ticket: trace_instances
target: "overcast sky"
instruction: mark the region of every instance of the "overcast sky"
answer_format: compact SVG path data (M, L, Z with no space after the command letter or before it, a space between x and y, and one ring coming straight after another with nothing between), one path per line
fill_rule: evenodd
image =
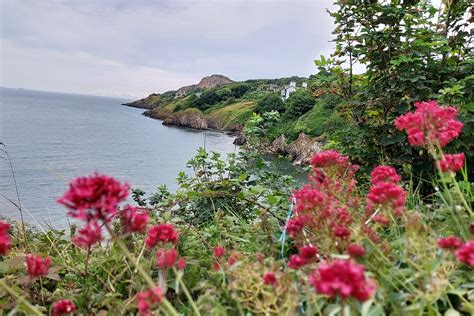
M215 73L226 75L235 80L258 78L272 78L295 75L306 76L315 72L313 60L322 54L328 54L333 46L330 42L333 23L326 10L333 0L262 0L258 1L232 0L211 1L109 0L0 0L1 20L1 42L0 85L8 87L126 97L142 97L154 92L162 92L197 82L201 77Z

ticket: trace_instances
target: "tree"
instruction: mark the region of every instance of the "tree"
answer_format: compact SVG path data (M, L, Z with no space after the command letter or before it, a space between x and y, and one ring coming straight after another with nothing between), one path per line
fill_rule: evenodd
M291 119L297 118L301 116L313 108L315 104L316 99L309 90L298 90L293 93L289 97L286 102L286 109L285 116Z
M268 94L262 99L258 102L256 108L255 107L255 112L259 114L262 114L266 112L275 111L282 113L285 111L285 105L280 96L274 93L269 93L271 94Z

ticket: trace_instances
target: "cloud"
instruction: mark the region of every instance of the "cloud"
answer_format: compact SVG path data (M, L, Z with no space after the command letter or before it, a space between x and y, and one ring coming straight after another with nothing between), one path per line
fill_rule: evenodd
M216 1L145 1L105 0L99 1L3 0L1 6L2 27L1 34L2 50L2 64L13 61L16 65L2 67L3 84L13 86L22 83L36 87L40 85L52 89L64 91L76 87L74 91L92 93L97 90L131 94L166 91L170 86L177 89L182 83L213 73L221 73L238 80L250 78L307 75L314 72L313 59L331 50L332 20L325 11L331 4L332 0L306 1L302 0L284 1L275 0L269 1L226 0ZM82 74L77 78L65 78L72 71ZM48 72L40 73L48 68L55 69L53 78Z

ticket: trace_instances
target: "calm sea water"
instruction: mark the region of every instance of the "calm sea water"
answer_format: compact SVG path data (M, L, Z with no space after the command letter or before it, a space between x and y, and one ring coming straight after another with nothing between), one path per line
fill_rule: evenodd
M21 201L27 211L26 219L33 224L35 220L41 223L49 222L59 229L68 226L64 208L56 204L55 200L66 190L68 180L77 176L90 174L95 171L106 173L150 193L154 191L159 184L166 184L172 191L177 188L175 180L179 171L185 170L185 165L194 155L198 148L206 144L206 149L226 154L236 150L231 137L221 133L186 130L163 126L160 121L147 118L141 115L142 110L120 105L126 100L112 98L0 88L0 141L6 145L15 171ZM16 195L9 165L6 159L0 159L0 215L15 218L19 218L18 211L6 199L16 200Z

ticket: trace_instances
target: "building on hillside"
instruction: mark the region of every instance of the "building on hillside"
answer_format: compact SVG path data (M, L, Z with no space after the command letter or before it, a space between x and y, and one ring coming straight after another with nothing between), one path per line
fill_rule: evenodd
M276 84L269 84L267 88L267 90L273 92L277 92L279 90L279 86Z
M295 81L291 81L289 85L285 86L281 91L281 97L283 100L287 100L292 93L296 91L296 83Z
M303 82L302 84L302 88L305 89L307 89L308 85L308 83L307 82Z

